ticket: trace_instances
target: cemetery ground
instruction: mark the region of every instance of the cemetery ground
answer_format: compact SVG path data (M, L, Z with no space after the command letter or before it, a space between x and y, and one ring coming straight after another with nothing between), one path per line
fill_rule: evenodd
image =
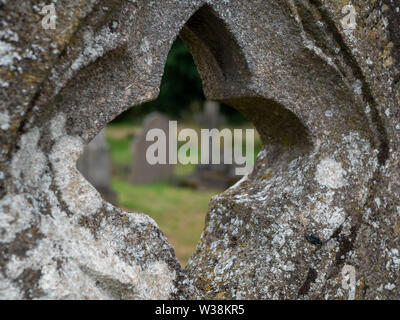
M194 172L196 166L192 164L186 165L178 164L175 168L173 178L168 181L143 185L133 184L129 181L129 171L132 160L131 147L132 138L141 131L141 125L121 124L108 124L106 132L107 142L111 148L112 167L112 189L117 195L117 205L126 211L130 211L146 213L155 220L173 246L180 263L184 267L193 253L203 230L208 204L212 196L222 192L224 190L197 190L179 185L183 178ZM179 127L200 129L199 125L192 123L184 123L178 122ZM257 133L256 136L254 158L260 150L261 144ZM242 128L249 128L245 124Z

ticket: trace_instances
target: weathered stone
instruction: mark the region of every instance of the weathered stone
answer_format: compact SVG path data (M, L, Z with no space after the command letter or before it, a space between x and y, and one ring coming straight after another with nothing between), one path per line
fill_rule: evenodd
M159 112L154 112L145 117L141 133L136 137L134 139L132 145L132 150L133 160L131 170L131 181L135 184L142 184L166 181L172 177L175 165L173 164L169 164L169 136L170 132L169 127L169 118ZM146 153L150 146L158 142L156 141L147 141L147 133L153 129L160 129L165 135L165 152L166 163L162 164L159 163L155 164L150 164L147 159Z
M106 141L105 130L104 128L85 148L83 155L79 159L77 163L77 168L88 181L92 184L105 200L111 203L116 203L116 194L111 189L111 179L112 167L110 149Z
M0 298L181 298L196 297L249 298L400 299L400 166L399 162L400 116L400 57L398 1L352 0L357 12L357 27L346 31L341 23L345 1L323 0L246 0L82 1L78 0L56 1L57 30L44 30L40 23L42 16L30 1L2 1L0 15L0 250ZM179 33L193 55L202 77L206 96L238 108L252 121L262 137L264 145L252 174L211 201L204 232L195 254L183 273L171 247L155 223L145 215L125 212L106 203L76 169L76 162L88 142L113 118L131 106L156 98L169 48ZM355 288L344 285L345 275L355 271ZM321 247L310 242L310 233L321 240Z

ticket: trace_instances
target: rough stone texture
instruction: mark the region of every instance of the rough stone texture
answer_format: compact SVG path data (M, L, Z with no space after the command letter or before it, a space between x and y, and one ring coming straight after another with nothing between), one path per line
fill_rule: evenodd
M135 184L142 184L166 181L172 177L175 166L174 164L159 164L161 163L151 164L147 161L146 151L153 145L157 145L162 142L155 138L155 140L147 141L147 135L149 131L154 129L161 130L165 135L165 161L168 162L169 156L169 136L170 132L169 127L169 118L166 116L158 112L154 112L146 116L143 121L142 132L133 140L131 149L132 149L133 162L131 168L131 182ZM154 149L150 149L152 155L154 155ZM155 153L159 156L158 152Z
M203 128L210 129L217 128L226 123L226 117L221 114L220 111L220 106L218 102L212 101L205 101L204 106L204 110L200 113L196 115L195 116L196 121L203 126L201 127Z
M0 7L0 298L11 298L243 298L400 299L400 180L399 147L400 56L398 0L352 0L358 14L356 30L346 31L341 27L342 8L348 1L326 0L177 0L147 1L143 0L57 1L57 30L41 29L39 9L34 1L2 0ZM155 223L146 215L124 212L106 203L76 169L76 162L85 145L113 118L127 108L157 97L167 53L179 33L193 54L202 77L207 98L233 105L251 119L265 142L252 174L230 189L212 199L203 235L195 253L183 273L171 247ZM343 288L343 270L356 270L356 291ZM320 247L310 243L310 233L322 241Z

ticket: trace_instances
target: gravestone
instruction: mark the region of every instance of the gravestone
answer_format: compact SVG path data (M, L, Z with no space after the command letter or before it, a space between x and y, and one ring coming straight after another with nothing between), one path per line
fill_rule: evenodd
M226 122L226 117L223 116L220 112L220 105L219 103L215 101L211 101L207 100L204 104L204 108L203 112L196 115L195 116L196 121L201 124L204 128L209 129L217 128L222 125Z
M168 139L169 135L169 118L159 112L153 112L144 118L142 131L138 136L134 138L131 149L133 158L131 169L131 182L135 184L143 184L166 181L172 177L175 165L168 163L169 155L169 143ZM154 144L154 141L146 141L146 134L153 129L160 129L166 134L166 148L167 152L166 154L167 164L150 164L146 158L146 152L151 145Z
M347 2L327 0L311 1L200 0L124 1L87 1L74 0L53 2L58 16L56 30L42 27L40 7L22 1L2 1L0 41L0 299L165 299L213 298L228 299L400 299L400 147L400 14L398 1L353 0L355 27L348 23ZM206 97L236 107L253 123L260 135L264 146L250 175L210 201L204 232L188 265L182 270L171 246L154 221L145 214L124 211L104 201L75 167L85 145L110 121L127 109L157 98L169 48L179 34L193 55L202 78Z
M220 157L220 164L212 164L212 142L215 135L209 138L209 164L198 164L196 167L195 172L184 179L182 184L184 185L198 189L219 189L224 190L236 182L238 178L235 174L233 164L224 164L224 154L223 141L221 142ZM226 118L220 112L220 105L218 102L209 100L204 103L204 108L203 112L195 116L195 120L200 124L202 129L217 129L222 125L226 123Z
M110 152L110 149L106 141L105 130L104 128L85 148L83 155L79 159L77 163L78 169L89 182L98 190L105 200L115 204L116 202L116 194L111 189L112 167Z

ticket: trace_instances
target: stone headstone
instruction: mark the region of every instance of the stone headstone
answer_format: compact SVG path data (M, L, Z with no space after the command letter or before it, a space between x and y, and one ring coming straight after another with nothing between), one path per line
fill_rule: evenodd
M146 158L146 152L150 145L154 144L154 141L146 141L146 136L149 131L153 129L161 129L166 134L166 148L167 152L166 157L168 161L169 157L169 143L168 139L169 135L169 118L159 112L154 112L146 116L143 122L143 127L141 133L136 137L134 139L132 143L132 154L133 158L131 170L131 182L137 184L143 184L166 181L172 177L175 165L167 163L168 164L150 164Z
M203 127L204 128L208 129L217 128L222 125L226 122L226 117L223 116L220 112L220 105L219 103L215 101L211 101L207 100L204 104L204 108L203 112L200 113L195 116L195 118Z
M224 164L224 150L221 146L220 155L220 164L213 164L211 160L212 148L211 142L213 138L212 135L209 139L209 156L210 154L209 164L198 164L196 167L195 172L187 177L183 181L183 185L189 186L198 189L220 189L222 190L227 188L236 182L238 178L234 173L234 164ZM220 106L219 102L207 100L204 104L204 108L203 112L196 115L195 117L196 121L200 124L203 129L217 129L226 122L226 118L220 112Z
M104 199L112 203L116 203L116 194L111 189L112 167L110 149L106 141L105 130L104 128L85 148L83 155L79 159L77 163L77 168L90 183L100 192Z

